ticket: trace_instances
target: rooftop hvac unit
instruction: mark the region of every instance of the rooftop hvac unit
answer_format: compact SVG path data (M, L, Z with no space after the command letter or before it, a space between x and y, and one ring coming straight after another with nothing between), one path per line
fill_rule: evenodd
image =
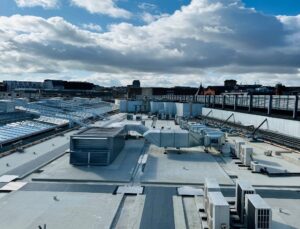
M260 164L259 163L258 161L251 161L250 166L251 170L254 172L260 172L261 168L262 168L264 167Z
M246 212L247 228L260 229L269 229L271 228L272 220L272 211L270 206L257 194L249 194L251 195L246 195Z
M255 189L249 183L245 181L237 180L236 185L236 209L238 214L240 218L241 223L245 222L244 221L245 205L245 200L246 194L253 194L255 193Z
M225 136L223 132L217 131L215 132L210 132L205 134L204 141L204 146L209 147L213 147L220 148L225 142Z
M188 122L186 120L182 119L180 119L179 124L181 129L189 130L188 129Z
M162 147L172 147L176 148L189 147L189 135L188 131L180 129L176 130L159 130L155 129L157 130L150 130L144 133L144 135L143 135L147 141L157 146Z
M208 193L211 192L221 192L220 187L216 179L214 178L207 178L205 179L204 190L204 201L207 202L208 200Z
M174 120L176 125L179 125L180 123L180 121L182 117L177 115L175 115L175 120Z
M208 223L210 229L229 229L230 227L230 222L229 224L230 218L230 210L228 202L226 200L221 192L209 192L208 195L209 204Z
M136 115L136 121L142 121L142 116L140 115Z
M245 166L250 166L252 158L253 150L253 148L248 146L249 145L241 145L241 151L240 158L242 162Z
M131 114L127 114L127 120L133 120L133 115Z
M123 128L109 128L93 127L84 130L75 135L71 136L70 141L70 164L77 165L108 165L113 162L122 150L125 144L125 141Z
M245 144L245 142L241 141L237 141L239 140L235 141L235 151L236 157L240 158L241 150L241 146Z
M159 113L158 115L158 119L162 120L166 120L166 114L164 113Z
M189 130L197 133L201 133L201 131L207 129L207 126L203 125L203 124L194 123L189 125Z
M256 161L252 161L251 164L250 168L251 168L253 172L265 173L272 174L281 174L288 173L288 170L279 168L277 167L264 164L260 164L260 163Z

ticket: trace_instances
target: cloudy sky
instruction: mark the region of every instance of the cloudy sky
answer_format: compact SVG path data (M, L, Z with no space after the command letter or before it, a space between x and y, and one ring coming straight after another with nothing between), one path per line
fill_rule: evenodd
M105 86L129 84L133 79L140 79L143 86L198 86L201 82L205 85L221 85L225 79L231 78L243 83L258 83L272 85L280 82L287 85L300 85L300 0L105 0L0 0L0 80L30 80L41 81L47 78L72 80L89 81Z

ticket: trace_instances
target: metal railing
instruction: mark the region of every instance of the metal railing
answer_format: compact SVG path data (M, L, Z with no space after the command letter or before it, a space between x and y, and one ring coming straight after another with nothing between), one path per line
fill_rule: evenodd
M239 109L246 109L250 112L254 109L263 111L264 109L269 116L273 112L278 112L282 111L292 113L293 118L297 118L298 114L300 111L300 95L201 95L197 96L177 95L158 95L156 96L147 96L148 99L153 100L173 101L182 102L194 102L201 103L208 107L217 107ZM137 99L146 99L142 96L138 96Z

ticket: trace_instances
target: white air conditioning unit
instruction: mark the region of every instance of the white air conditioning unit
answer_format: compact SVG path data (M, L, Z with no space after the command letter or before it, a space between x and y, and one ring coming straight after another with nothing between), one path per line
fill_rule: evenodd
M208 203L207 206L208 206L207 211L207 215L208 219L212 220L213 218L213 205L208 198L207 203Z
M240 158L242 162L245 166L250 166L251 164L252 156L253 152L253 148L248 146L249 145L241 145L241 149Z
M258 161L251 161L250 166L251 170L254 172L260 172L260 170L262 167L259 163Z
M245 209L245 198L247 194L255 194L255 190L248 182L240 180L237 180L236 183L236 209L240 219L241 223L245 222L244 221Z
M287 170L278 168L278 167L262 164L257 163L259 162L252 161L250 166L253 172L265 173L274 174L281 174L286 173L289 171Z
M241 150L241 146L245 144L245 142L237 140L235 142L235 151L236 157L240 158Z
M205 179L204 188L204 200L207 200L208 198L208 192L221 192L220 187L216 179L214 178L207 178Z
M270 206L257 194L250 194L246 195L246 207L245 205L246 213L247 228L260 229L270 229L272 224L272 210Z
M251 161L250 165L250 169L254 171L255 172L256 172L255 169L256 166L260 164L259 163L258 161Z
M209 222L209 228L212 229L221 229L219 228L229 229L230 227L230 208L228 203L225 198L221 192L210 192L208 193L209 205L209 212L208 216Z
M209 219L208 221L208 225L209 229L213 228L213 219Z
M163 113L159 115L161 115L161 120L166 120L166 115L167 114Z
M205 211L207 214L209 219L209 209L210 211L209 204L209 200L208 199L204 199L204 205Z

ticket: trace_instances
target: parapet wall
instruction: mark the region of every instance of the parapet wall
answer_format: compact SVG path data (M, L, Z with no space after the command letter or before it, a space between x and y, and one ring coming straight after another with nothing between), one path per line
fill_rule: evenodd
M217 109L207 108L203 108L202 111L202 115L205 116L211 111L211 112L208 117L211 117L223 120L225 121L233 112L233 117L231 117L229 121L231 122L235 122L246 126L251 125L258 127L267 117L267 122L266 122L259 128L266 130L268 130L276 132L295 137L300 138L300 121L283 119L265 116L253 114L242 113L238 112L228 111Z

